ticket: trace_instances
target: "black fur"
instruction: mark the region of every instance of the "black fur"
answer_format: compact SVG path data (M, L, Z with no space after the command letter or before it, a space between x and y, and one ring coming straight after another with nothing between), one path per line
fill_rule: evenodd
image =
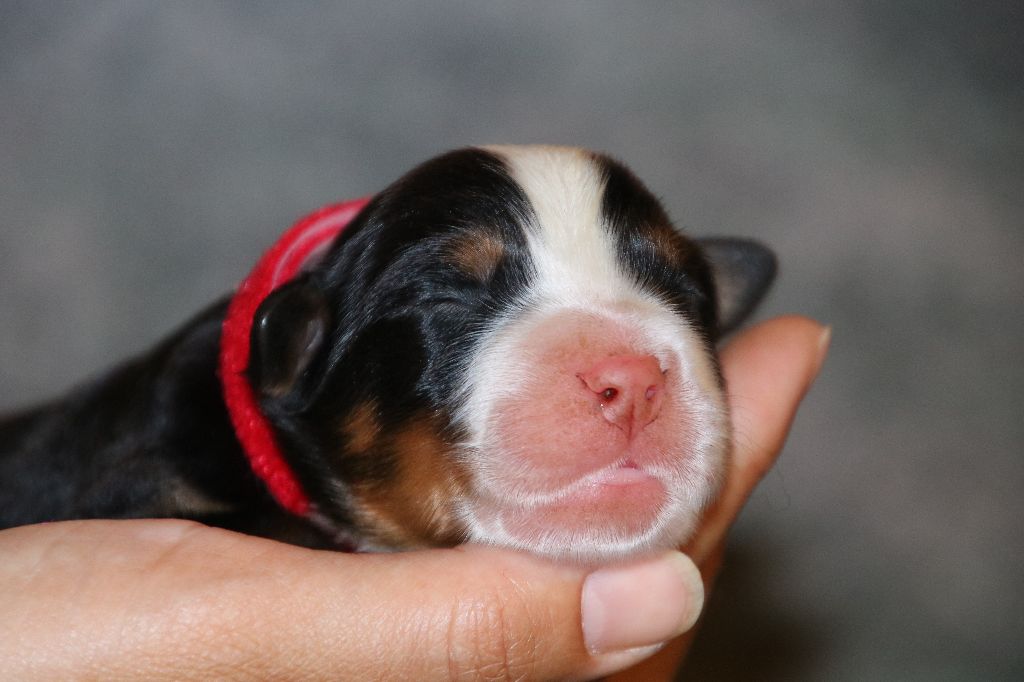
M698 328L714 334L717 309L711 271L699 249L675 230L660 203L631 171L619 163L606 157L599 157L598 161L603 167L606 180L602 208L608 224L616 238L620 256L642 286L659 294L664 300L690 319L699 322ZM709 338L709 344L717 339ZM656 234L660 239L652 239ZM656 248L660 244L666 248Z
M520 222L531 213L529 204L500 161L485 151L472 149L453 152L427 162L378 195L346 229L320 266L295 287L313 287L324 294L333 323L327 342L302 385L286 397L265 396L260 406L275 425L302 485L335 525L348 528L353 522L351 500L339 495L333 481L384 484L393 477L396 453L383 446L372 458L339 456L345 445L339 442L340 417L349 414L356 405L373 402L383 432L392 432L416 414L428 413L449 429L457 370L470 346L468 339L497 309L524 289L530 271ZM505 254L487 283L478 281L447 262L446 251L457 239L477 238L482 229L492 230L505 247ZM459 434L449 431L444 437L454 441ZM252 373L256 388L260 387L257 372Z
M184 517L262 535L283 536L304 544L321 544L316 535L281 512L251 471L228 422L215 367L225 302L217 303L149 353L139 357L59 401L22 414L0 419L0 527L74 518Z
M318 268L280 289L261 306L253 332L249 377L306 492L338 528L353 524L350 502L332 481L386 481L393 475L394 457L385 449L372 459L340 457L339 420L357 404L374 400L383 430L392 430L418 412L431 412L445 422L454 390L452 382L468 337L490 313L522 288L529 271L520 221L531 213L528 202L497 157L472 149L454 152L425 163L377 196L344 232ZM307 544L323 544L316 530L280 511L248 466L228 420L216 369L220 330L227 305L223 300L195 319L157 348L53 404L0 420L0 527L73 518L184 517L255 533L282 536ZM447 245L487 226L505 246L505 254L488 282L480 282L446 263L442 255ZM324 338L311 346L292 343L295 330L321 303ZM192 509L184 497L202 501ZM295 377L281 366L286 357Z

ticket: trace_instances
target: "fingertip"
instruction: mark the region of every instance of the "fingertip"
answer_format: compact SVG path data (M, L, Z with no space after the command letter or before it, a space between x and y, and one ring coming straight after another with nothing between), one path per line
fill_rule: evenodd
M703 584L699 571L690 558L680 552L667 552L651 560L627 565L617 565L601 568L588 575L584 583L581 597L582 627L587 648L591 653L598 654L637 650L660 644L690 629L698 618L703 606Z
M704 585L700 572L689 556L679 552L667 552L647 560L598 568L585 578L581 595L581 619L585 645L592 658L586 670L588 676L609 675L633 666L657 653L670 641L693 628L702 611L704 602Z
M828 351L832 336L832 328L806 317L790 315L768 320L752 327L734 339L722 352L722 370L725 378L733 428L732 485L748 490L773 463L784 442L799 405L820 370Z
M828 351L832 336L832 328L802 316L791 315L765 321L747 330L731 342L721 353L722 369L733 414L735 431L744 433L752 419L756 426L788 426L792 413L820 370Z
M824 361L831 345L833 329L832 325L826 325L823 329L819 337L818 343L819 359L818 370Z
M723 366L727 368L730 364L742 360L748 355L764 352L777 352L782 348L802 356L811 355L817 361L816 368L823 359L831 341L832 327L802 315L791 314L768 319L742 331L731 339L721 350Z

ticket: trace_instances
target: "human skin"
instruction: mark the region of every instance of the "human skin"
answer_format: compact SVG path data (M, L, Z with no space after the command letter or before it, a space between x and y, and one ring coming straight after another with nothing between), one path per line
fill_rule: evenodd
M670 552L633 564L589 570L503 549L474 546L393 554L348 554L310 550L176 520L58 522L0 531L0 679L536 679L591 678L632 667L613 679L669 679L689 646L693 624L708 589L717 573L727 532L753 488L778 456L798 405L820 367L828 346L828 330L805 318L791 316L762 323L736 336L721 352L733 420L734 446L724 489L684 553Z

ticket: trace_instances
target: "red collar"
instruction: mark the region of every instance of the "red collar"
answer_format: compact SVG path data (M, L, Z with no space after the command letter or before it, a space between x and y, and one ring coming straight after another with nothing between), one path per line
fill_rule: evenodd
M339 234L368 202L367 198L327 206L299 220L265 253L240 286L230 302L223 325L219 359L219 369L226 405L238 439L254 471L265 483L273 496L282 507L293 514L304 516L310 512L310 502L291 468L283 457L268 422L260 410L253 391L245 375L250 355L250 333L255 313L262 301L276 288L321 256L334 238Z

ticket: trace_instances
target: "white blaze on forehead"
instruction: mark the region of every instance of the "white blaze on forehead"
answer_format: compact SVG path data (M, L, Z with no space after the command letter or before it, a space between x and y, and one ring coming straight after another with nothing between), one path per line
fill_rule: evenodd
M604 301L621 300L624 295L635 294L635 287L620 269L612 237L605 228L602 207L605 183L604 171L592 154L580 149L550 146L488 147L505 160L512 178L520 185L529 201L535 217L527 229L527 237L536 275L533 287L541 299L593 304L595 296Z

